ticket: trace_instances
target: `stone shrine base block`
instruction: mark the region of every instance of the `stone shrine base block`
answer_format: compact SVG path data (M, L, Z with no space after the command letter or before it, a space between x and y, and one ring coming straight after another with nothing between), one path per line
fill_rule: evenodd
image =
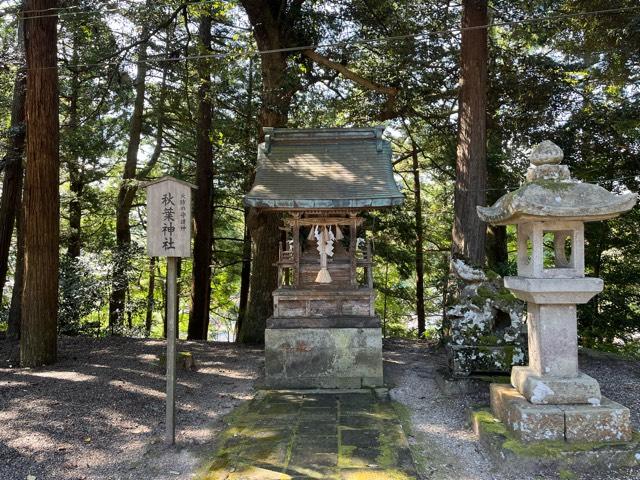
M328 388L352 389L357 388L379 387L383 385L382 354L382 336L380 328L267 328L265 332L265 383L268 388L285 389Z
M632 437L629 409L604 397L601 398L601 404L597 406L586 404L564 405L537 405L531 403L512 386L500 384L492 384L490 388L491 408L493 413L515 437L524 442L532 442L550 440L557 440L571 442L597 442L630 441Z
M583 373L579 373L573 377L538 376L528 367L513 367L511 375L511 384L528 400L534 404L582 404L599 405L601 398L599 384L595 379Z

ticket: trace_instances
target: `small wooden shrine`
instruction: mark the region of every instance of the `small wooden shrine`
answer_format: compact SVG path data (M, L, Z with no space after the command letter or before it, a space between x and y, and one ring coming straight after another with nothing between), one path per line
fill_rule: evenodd
M278 288L273 292L274 314L267 321L265 336L266 384L272 388L356 388L382 385L382 338L379 319L375 316L371 247L365 236L361 212L401 204L404 200L393 178L390 144L382 138L383 128L324 129L265 129L265 142L259 145L255 183L245 198L245 205L256 209L283 212L284 220L278 264Z

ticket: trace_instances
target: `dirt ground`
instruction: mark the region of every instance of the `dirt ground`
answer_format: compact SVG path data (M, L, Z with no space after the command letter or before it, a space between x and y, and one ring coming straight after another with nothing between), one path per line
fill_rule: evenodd
M43 479L103 480L190 479L215 449L216 435L226 427L222 418L243 401L252 397L262 374L263 362L261 350L220 343L180 342L179 350L192 352L198 367L197 371L180 371L178 380L177 445L173 448L164 446L164 370L157 358L164 350L163 341L122 338L93 339L81 337L63 338L59 341L59 362L54 366L35 369L10 368L6 359L13 355L9 345L0 339L0 480ZM468 427L465 407L487 402L486 393L451 397L442 395L435 382L436 369L444 364L443 354L421 343L409 341L386 341L385 346L385 376L392 398L404 406L411 424L409 441L413 446L421 479L500 480L508 478L497 473ZM629 407L635 431L640 429L640 363L593 353L582 353L581 369L599 380L604 395ZM640 480L640 470L636 469L597 478ZM551 478L541 473L534 478Z
M179 351L192 351L198 371L178 371L177 448L168 448L163 443L165 410L164 403L164 369L157 360L165 347L162 341L111 337L103 339L63 337L59 343L59 361L54 366L36 369L7 369L3 360L0 370L0 480L24 480L30 475L38 480L79 479L189 479L208 452L215 434L224 427L222 418L243 401L252 397L254 384L262 367L262 351L223 343L180 342ZM6 359L9 353L7 344L0 340L0 359Z
M420 477L431 480L531 480L558 479L556 474L545 472L529 475L522 473L513 476L498 472L484 452L469 425L468 408L489 404L488 389L471 394L452 396L444 396L436 384L437 369L445 367L446 361L443 352L414 341L393 340L385 342L385 378L391 388L390 392L391 398L405 406L409 412L413 436L408 437L413 447ZM640 362L623 360L614 356L590 352L580 352L580 369L597 379L601 386L602 394L630 408L634 431L640 430ZM575 480L640 480L640 467L604 475L600 473L589 476L575 477Z

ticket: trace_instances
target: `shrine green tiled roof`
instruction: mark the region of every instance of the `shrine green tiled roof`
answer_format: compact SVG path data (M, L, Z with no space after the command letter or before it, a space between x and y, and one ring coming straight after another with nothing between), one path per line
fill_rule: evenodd
M258 208L281 209L381 208L401 204L404 199L394 180L391 160L392 154L389 142L382 139L382 128L347 128L343 129L265 129L265 142L258 146L258 163L254 185L244 199L245 205Z

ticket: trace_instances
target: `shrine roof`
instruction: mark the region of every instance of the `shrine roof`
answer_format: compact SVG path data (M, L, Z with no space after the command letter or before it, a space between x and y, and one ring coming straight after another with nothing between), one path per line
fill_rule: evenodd
M369 128L295 129L265 128L265 142L258 145L258 160L255 181L250 191L244 198L245 205L252 207L283 210L300 209L345 209L382 208L401 204L404 198L394 180L391 161L392 155L390 143L382 138L383 127Z

